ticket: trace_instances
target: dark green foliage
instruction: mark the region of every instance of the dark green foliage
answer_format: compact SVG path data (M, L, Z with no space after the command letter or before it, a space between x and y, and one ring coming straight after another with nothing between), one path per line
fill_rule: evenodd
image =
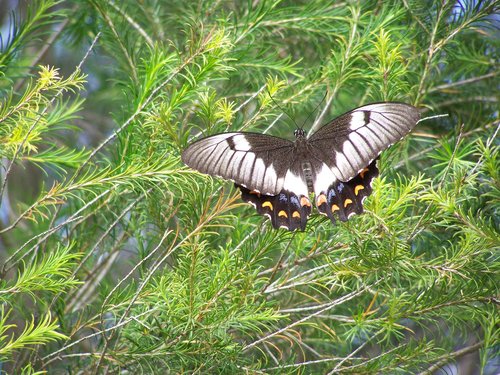
M498 6L496 1L324 1L53 1L23 2L4 19L0 61L0 197L0 251L2 263L0 270L0 359L6 372L165 373L431 373L455 363L461 370L495 374L498 363L498 307L500 228L500 179L498 89ZM381 155L381 177L374 182L374 193L365 203L366 213L334 226L326 217L313 216L303 234L272 230L270 223L243 204L230 184L198 174L180 163L180 152L195 137L231 130L259 131L290 138L295 126L281 111L289 112L295 123L314 130L333 117L362 104L386 100L407 102L421 107L424 119L409 136Z

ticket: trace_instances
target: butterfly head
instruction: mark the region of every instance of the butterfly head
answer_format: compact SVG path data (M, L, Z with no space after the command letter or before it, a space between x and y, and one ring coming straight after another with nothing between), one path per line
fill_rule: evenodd
M294 131L294 135L297 139L302 138L304 138L306 134L304 129L300 128L299 128Z

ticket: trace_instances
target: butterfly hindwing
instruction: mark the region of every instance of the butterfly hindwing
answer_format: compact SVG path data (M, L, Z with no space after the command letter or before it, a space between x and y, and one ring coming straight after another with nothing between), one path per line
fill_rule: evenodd
M289 164L293 150L293 143L287 140L262 134L240 132L242 133L223 133L204 138L189 145L182 153L182 161L192 168L207 174L231 180L238 184L266 194L277 194L282 190L286 175L289 169Z
M292 231L298 229L305 230L308 217L311 212L311 204L308 198L303 196L298 196L294 193L283 190L278 195L265 195L248 189L242 186L235 184L241 191L242 200L253 205L259 214L267 216L275 229L280 228L285 228Z
M372 193L372 189L371 185L374 178L378 176L379 172L377 166L377 160L375 160L369 166L365 168L354 178L347 182L337 181L333 183L325 190L316 195L316 205L319 212L329 217L334 224L336 218L342 221L347 221L349 217L355 214L361 214L363 211L363 201Z
M408 134L417 123L419 119L419 111L409 104L389 102L390 103L377 103L364 106L353 110L340 116L321 128L309 138L309 143L312 147L311 151L315 158L319 159L326 163L339 181L349 181L354 177L384 150Z

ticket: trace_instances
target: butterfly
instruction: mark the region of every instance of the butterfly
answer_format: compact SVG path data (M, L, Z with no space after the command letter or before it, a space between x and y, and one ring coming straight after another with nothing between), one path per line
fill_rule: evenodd
M380 153L405 136L415 127L420 118L419 109L408 104L393 102L382 102L367 105L354 109L336 118L308 137L303 129L295 129L295 141L263 134L248 132L230 132L213 135L193 142L182 153L182 161L190 167L203 173L233 181L240 190L243 201L253 205L259 214L269 217L274 228L285 228L292 231L297 229L304 230L312 209L311 197L320 213L329 217L334 224L336 220L347 221L351 215L363 213L363 202L372 192L371 182L379 173L376 163Z

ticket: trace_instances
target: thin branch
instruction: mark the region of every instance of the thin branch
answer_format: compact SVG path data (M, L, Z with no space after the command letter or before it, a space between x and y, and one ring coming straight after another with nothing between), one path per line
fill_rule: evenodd
M450 362L460 357L474 352L481 348L484 344L484 340L477 343L448 354L441 356L435 364L431 366L426 370L417 375L432 375L438 370L442 369L442 367L446 365Z
M159 309L155 307L122 321L115 325L85 336L66 345L42 358L42 362L48 360L45 364L46 365L61 358L57 355L63 352L68 349L84 341L92 338L98 336L104 336L108 332L112 332L117 329L124 326L129 323L136 320L141 317L151 313ZM53 358L50 360L48 359Z
M455 145L454 149L447 166L444 171L443 175L441 179L438 183L438 188L442 186L451 167L455 159L456 154L458 150L458 148L463 136L464 123L460 127L458 136ZM408 237L408 242L412 241L419 232L419 228L421 224L426 217L428 213L432 207L432 203L429 203L427 207L415 225L413 229Z
M74 277L86 263L89 258L93 256L95 252L108 237L111 232L121 221L126 214L138 203L142 201L147 192L145 192L132 201L117 217L106 229L101 235L92 248L79 263L79 264L72 273L72 277ZM80 304L84 298L80 297L86 292L85 285L80 287L72 301L79 301ZM73 303L69 301L66 306L66 309L70 309ZM59 296L55 296L53 300L54 303Z
M430 73L431 65L434 56L435 50L435 39L438 32L441 19L443 11L444 3L440 5L437 3L437 14L434 26L430 35L430 40L427 52L427 56L424 67L423 72L420 79L419 86L417 92L417 96L415 102L419 103L421 98L424 93L424 86L426 82L428 74Z
M497 70L493 72L480 76L474 77L467 79L437 86L434 87L428 90L427 89L427 93L432 93L432 92L445 90L456 87L480 81L486 79L494 77L500 74Z
M426 148L410 156L406 159L401 161L396 164L392 167L396 170L403 167L406 163L410 161L417 160L421 157L429 154L429 152L430 152L436 148L436 147L437 146L433 145L431 146ZM464 133L464 137L468 137L470 135L481 132L488 129L492 126L497 125L498 127L498 123L489 123L491 124L487 124L482 127L476 128ZM432 116L428 118L425 119L433 118L438 116Z
M138 33L145 39L147 43L150 47L154 47L154 42L149 36L145 30L127 13L120 8L114 1L110 0L109 0L109 4L131 25L133 30L134 28Z
M134 83L139 84L135 65L129 52L127 48L115 27L114 23L110 16L108 12L103 10L101 6L98 6L99 2L93 2L94 6L100 14L115 38L115 40L119 47L129 66L129 72L132 76Z
M26 256L50 236L55 233L60 229L65 226L73 222L81 219L80 215L83 211L110 192L112 190L106 190L106 191L97 196L83 206L63 222L31 238L27 241L10 256L4 263L0 275L2 275L13 267L14 263L11 267L4 267L9 263L29 244L36 239L40 239L35 246L34 246L21 257L18 261L22 260Z
M126 317L129 313L137 300L140 294L158 268L172 253L178 246L170 248L159 262L153 267L142 281L137 290L134 296L133 296L124 312L119 319L117 326L124 322ZM172 232L170 229L165 230L159 243L151 253L143 259L134 267L128 273L113 289L106 298L104 303L100 307L104 309L109 299L122 283L124 281L128 279L135 271L139 267L161 248L165 240ZM110 341L114 333L114 330L109 337L104 337L105 343L100 355L99 360L95 367L95 372L97 373L104 358L110 344ZM101 319L106 315L101 310ZM104 320L100 322L104 326ZM172 244L176 242L173 240Z
M331 362L335 362L340 360L344 357L331 357L329 358L325 358L317 360L314 360L302 362L291 364L272 367L262 369L262 371L266 372L291 368L297 368L305 366ZM365 358L359 357L355 357L351 359L363 360Z
M282 266L282 262L294 238L295 238L296 232L293 232L292 236L290 237L286 246L282 251L280 257L273 268L273 269L270 276L269 275L268 281L265 285L261 290L261 293L265 293L267 289L270 285L274 277L277 272L279 267Z
M318 127L323 121L324 117L328 111L334 98L336 98L337 92L339 90L342 77L338 77L337 81L335 84L334 88L327 99L324 107L320 114L316 118L308 133L308 137L315 132ZM347 48L345 52L342 64L341 74L343 74L345 69L344 65L345 61L350 61L348 60L352 58L351 54L355 41L360 14L360 10L358 7L356 10L357 14L352 14L352 25L348 43Z
M461 183L462 184L465 182L466 178L473 175L482 163L484 156L484 154L482 154L477 162L471 170L467 174L463 176ZM497 122L496 125L497 126L493 134L486 142L486 147L489 148L493 142L497 137L498 133L500 130L500 122Z
M363 359L363 362L349 366L345 367L340 367L340 365L344 363L347 359L347 357L340 362L332 371L327 374L330 375L345 372L347 370L351 370L365 365L371 362L373 362L405 346L405 343L400 345L369 359ZM364 343L349 355L350 356L355 353L356 353L369 342L375 337L383 331L380 331L371 337ZM356 358L350 357L351 360Z

